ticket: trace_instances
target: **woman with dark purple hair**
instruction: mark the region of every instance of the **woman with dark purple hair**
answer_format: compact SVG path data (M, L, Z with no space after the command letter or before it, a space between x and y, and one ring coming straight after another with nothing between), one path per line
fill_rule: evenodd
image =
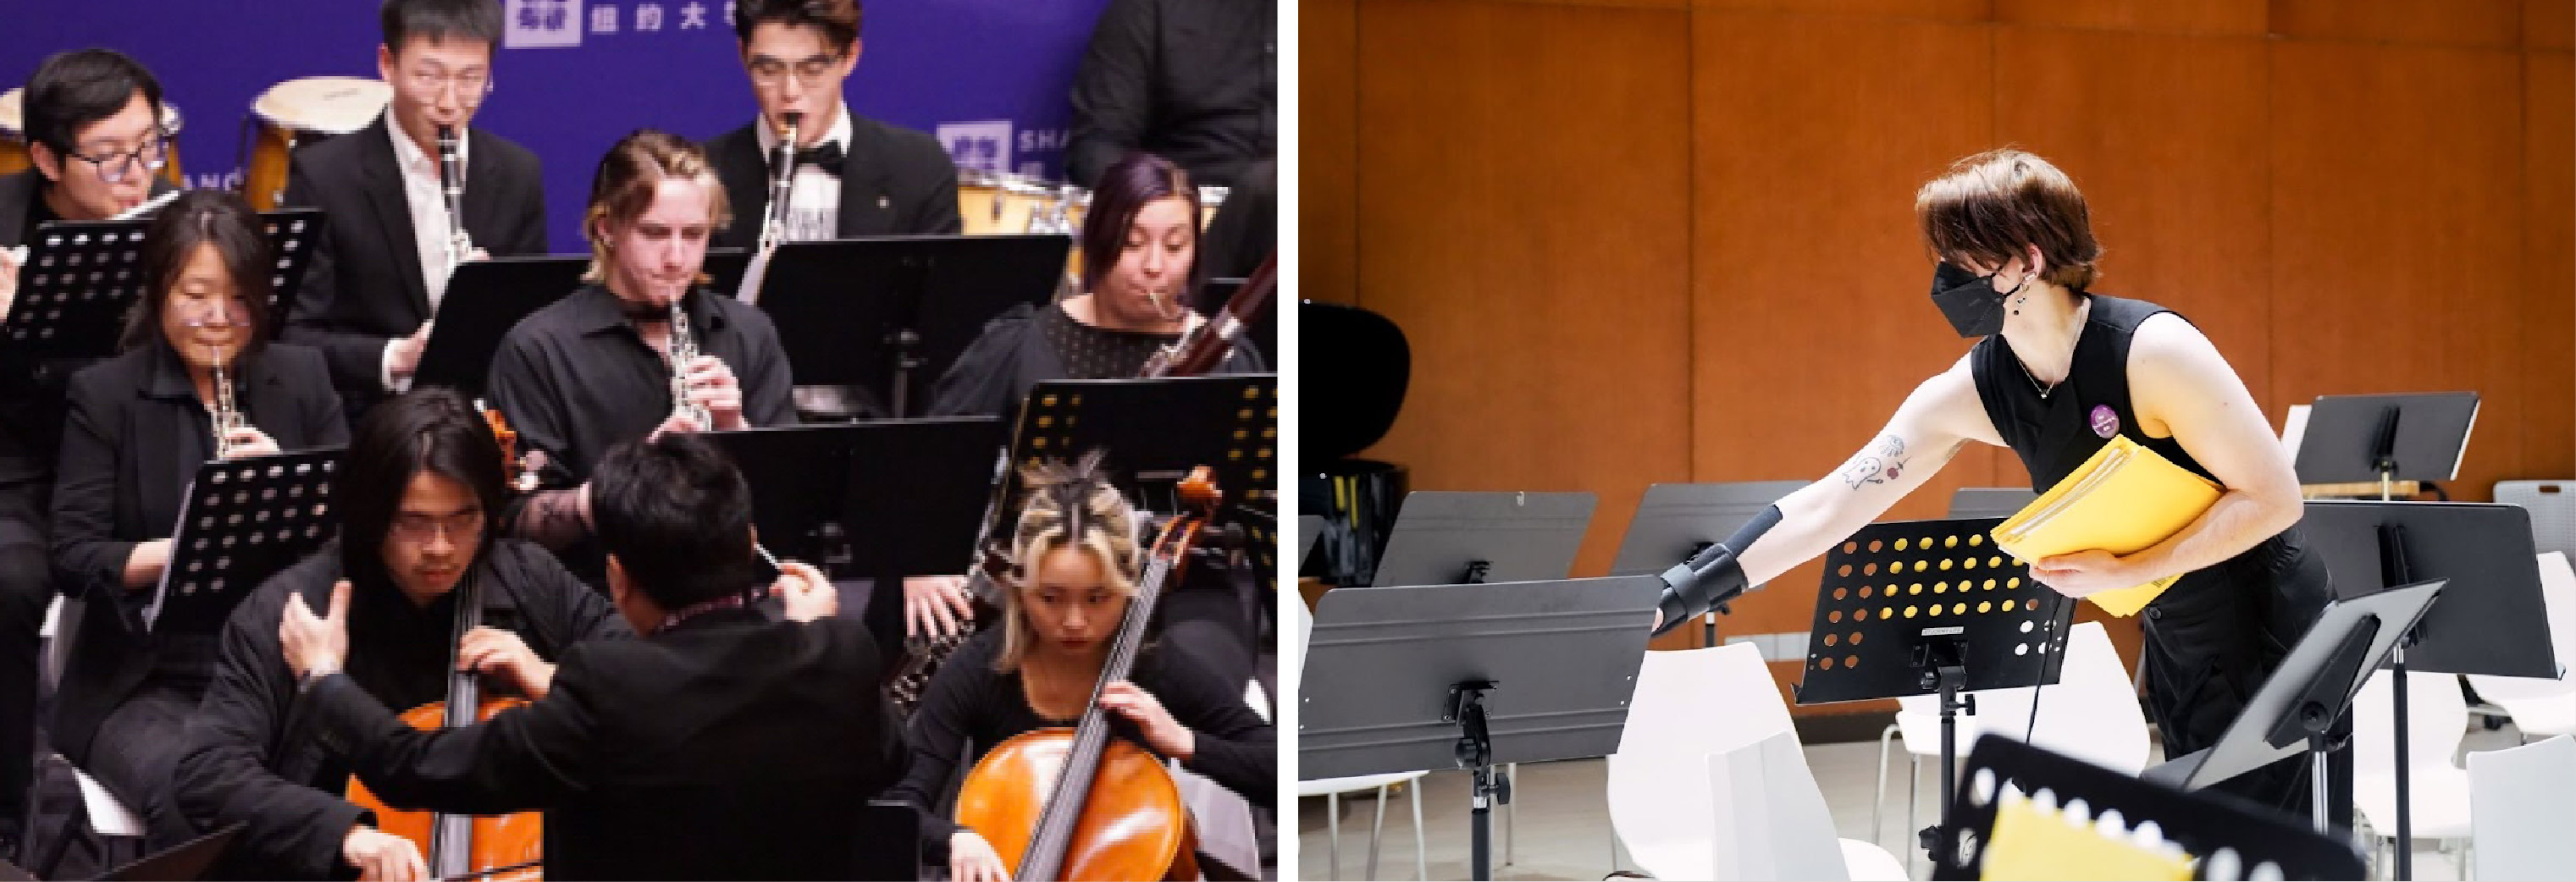
M1044 380L1128 378L1138 376L1147 358L1205 318L1189 307L1204 277L1199 268L1200 206L1187 173L1166 159L1147 153L1131 153L1105 170L1080 233L1083 292L1046 307L1017 306L992 321L935 386L931 415L1013 415L1032 385ZM1238 347L1216 372L1255 373L1267 370L1256 353Z

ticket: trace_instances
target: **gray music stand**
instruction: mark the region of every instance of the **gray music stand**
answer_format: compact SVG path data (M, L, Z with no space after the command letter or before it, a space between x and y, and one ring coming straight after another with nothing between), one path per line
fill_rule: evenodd
M2446 583L2440 580L2393 589L2358 598L2333 601L2257 691L2214 745L2145 770L2141 777L2193 791L2211 787L2307 750L2311 755L2312 821L2318 831L2329 829L2327 783L2330 749L2328 733L2372 672L2384 662L2406 632L2431 605Z
M1325 522L1322 517L1313 515L1301 515L1297 517L1298 545L1295 559L1297 568L1302 566L1311 553L1325 527Z
M1377 586L1461 584L1567 579L1597 499L1588 492L1485 492L1417 491L1406 496L1371 584Z
M1950 501L1948 518L1955 519L2009 518L2037 499L2038 494L2032 490L2020 488L1995 488L1963 487L1954 491Z
M1682 484L1655 484L1646 489L1610 569L1610 575L1659 574L1727 537L1783 497L1807 485L1803 480ZM1717 646L1716 620L1727 607L1722 603L1703 617L1704 646ZM1763 586L1749 586L1748 592Z
M1471 879L1490 879L1491 805L1510 801L1510 784L1494 768L1506 764L1604 756L1617 751L1662 584L1654 575L1456 585L1398 586L1328 592L1319 604L1305 659L1298 734L1300 777L1328 778L1454 767L1473 771Z

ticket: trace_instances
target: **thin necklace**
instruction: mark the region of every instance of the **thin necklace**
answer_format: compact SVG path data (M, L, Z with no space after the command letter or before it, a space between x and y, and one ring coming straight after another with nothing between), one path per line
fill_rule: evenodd
M2057 385L2064 382L2043 384L2016 353L2014 361L2020 367L2038 395L2044 401L2050 397ZM2088 297L2079 307L2075 323L2077 327L2076 334L2079 346L2081 330L2085 322L2089 317L2089 307L2091 302ZM2069 374L2072 367L2070 354Z

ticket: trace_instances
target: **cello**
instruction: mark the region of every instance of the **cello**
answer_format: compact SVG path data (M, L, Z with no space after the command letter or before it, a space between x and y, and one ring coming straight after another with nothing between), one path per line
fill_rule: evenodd
M1160 760L1142 746L1110 736L1111 713L1097 706L1107 684L1127 679L1142 645L1155 602L1166 586L1175 583L1191 549L1208 528L1220 498L1206 467L1199 467L1179 485L1189 511L1169 523L1155 540L1087 705L1076 726L1041 729L1014 736L992 747L966 776L956 800L956 821L983 836L1019 880L1119 880L1200 878L1194 835L1178 787Z
M411 840L422 852L431 879L453 882L465 879L488 879L497 882L536 882L542 878L542 813L530 812L486 817L394 809L375 796L353 775L347 788L349 801L374 813L379 831ZM454 670L455 655L464 635L481 625L481 581L469 570L455 590L457 603L451 647L448 696L445 701L422 705L399 715L403 723L424 731L464 727L487 720L505 710L526 705L526 699L483 696L478 672ZM506 471L516 472L519 463L512 455L516 436L495 410L484 411L501 445Z

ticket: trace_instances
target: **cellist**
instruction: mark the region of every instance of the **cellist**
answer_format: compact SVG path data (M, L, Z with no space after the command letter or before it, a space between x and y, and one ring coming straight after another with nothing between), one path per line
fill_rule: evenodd
M863 873L864 848L911 849L910 835L866 842L866 804L901 774L902 738L879 687L881 661L864 625L835 617L837 594L813 567L786 561L781 578L769 582L752 535L750 490L718 448L692 433L667 433L611 446L591 474L591 500L614 606L639 637L578 643L559 659L547 695L471 726L423 732L406 725L352 676L349 588L337 585L326 603L295 597L275 625L283 655L324 742L344 747L354 773L387 804L474 815L543 810L546 879L840 879ZM755 606L772 592L783 594L783 622Z
M1069 726L1085 712L1143 568L1136 513L1089 459L1073 466L1049 465L1025 474L1030 497L1011 538L1014 578L1006 590L1003 622L972 637L935 675L911 719L911 768L889 796L921 809L926 843L935 861L942 850L955 882L993 882L1010 876L985 834L950 822L938 802L989 748L1019 734L1042 728ZM1149 644L1127 680L1100 686L1098 705L1121 719L1112 729L1120 736L1225 786L1257 805L1273 806L1277 761L1272 728L1245 704L1241 686Z
M277 621L290 599L325 605L336 581L348 584L353 651L342 665L359 689L398 709L440 701L447 691L449 662L484 673L495 692L540 699L549 692L556 660L576 641L632 635L607 602L534 543L491 536L487 530L504 499L503 455L484 419L453 392L425 389L385 402L367 413L344 457L334 501L343 518L342 538L247 596L226 625L215 681L185 734L189 742L176 774L177 801L192 825L203 831L238 821L246 825L217 872L231 878L304 879L411 879L422 875L422 857L416 844L379 831L376 819L344 797L349 762L298 721L310 714L278 647ZM456 595L467 579L480 579L484 627L454 634Z

